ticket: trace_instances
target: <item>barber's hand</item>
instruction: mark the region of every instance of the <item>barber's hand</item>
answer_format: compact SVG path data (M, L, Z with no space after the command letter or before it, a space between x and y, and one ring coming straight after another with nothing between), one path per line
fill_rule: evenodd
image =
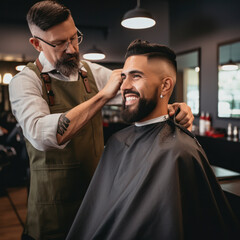
M192 115L191 108L185 103L174 103L172 104L168 104L168 108L169 116L173 116L179 107L180 111L176 116L176 121L181 125L188 129L190 131L192 130L192 126L194 118L193 113Z
M102 89L104 96L110 99L114 97L116 97L115 96L120 88L120 87L122 83L122 76L121 78L122 69L116 69L115 71L114 69L105 87Z

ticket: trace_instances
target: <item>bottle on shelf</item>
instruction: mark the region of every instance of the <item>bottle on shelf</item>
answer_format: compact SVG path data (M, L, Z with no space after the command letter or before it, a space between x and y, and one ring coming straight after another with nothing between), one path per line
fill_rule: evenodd
M210 131L211 129L211 118L209 112L206 112L205 121L205 133Z
M230 123L228 123L227 132L227 140L232 140L232 124Z
M201 115L199 121L199 135L204 136L206 131L205 128L205 115L203 111L202 110Z
M238 127L236 126L234 126L233 131L233 141L236 141L234 142L238 141Z

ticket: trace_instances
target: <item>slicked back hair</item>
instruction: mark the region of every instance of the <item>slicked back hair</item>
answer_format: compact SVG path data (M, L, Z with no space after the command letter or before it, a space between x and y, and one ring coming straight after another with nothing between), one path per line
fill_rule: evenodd
M148 41L144 41L139 39L137 39L130 43L130 44L127 49L126 56L125 54L125 59L126 59L131 56L138 55L144 55L148 57L148 59L155 58L161 58L167 60L174 68L177 73L177 68L176 55L173 50L172 50L166 46L154 43L149 43Z
M59 24L67 20L71 13L69 9L63 5L53 0L44 0L46 1L42 1L38 2L31 7L27 14L27 21L30 28L31 25L35 25L41 29L41 30L46 31L50 28Z

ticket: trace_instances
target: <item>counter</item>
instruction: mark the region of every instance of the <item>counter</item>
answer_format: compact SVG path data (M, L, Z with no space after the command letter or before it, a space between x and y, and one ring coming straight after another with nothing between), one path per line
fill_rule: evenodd
M240 172L240 142L228 141L227 139L223 138L214 138L203 136L199 136L197 135L196 137L206 153L206 154L211 165L213 165L227 169L238 172Z

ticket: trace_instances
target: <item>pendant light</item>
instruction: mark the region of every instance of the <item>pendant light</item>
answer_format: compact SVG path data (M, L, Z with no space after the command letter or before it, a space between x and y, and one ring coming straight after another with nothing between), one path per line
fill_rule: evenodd
M21 65L18 65L14 68L18 71L22 71L26 66L25 64L19 64ZM24 53L21 58L18 60L21 62L26 62L26 58Z
M100 60L104 59L106 57L104 53L99 49L95 46L92 47L92 48L88 50L84 55L83 53L83 58L87 60L94 60L92 61Z
M238 65L236 64L231 60L228 61L228 62L221 66L221 70L228 71L233 71L238 69Z
M10 83L12 78L13 78L13 75L10 73L6 73L3 75L3 79L2 83L6 85L8 85Z
M230 55L229 61L221 66L221 70L226 71L233 71L238 69L238 65L232 61L231 57L232 55L232 45L229 45L229 57Z
M26 66L27 65L18 65L14 68L18 71L22 71Z
M147 10L140 8L140 0L137 0L137 4L136 8L129 11L125 14L121 23L122 26L126 28L133 29L144 29L152 27L156 24L156 22L153 18L152 16Z

